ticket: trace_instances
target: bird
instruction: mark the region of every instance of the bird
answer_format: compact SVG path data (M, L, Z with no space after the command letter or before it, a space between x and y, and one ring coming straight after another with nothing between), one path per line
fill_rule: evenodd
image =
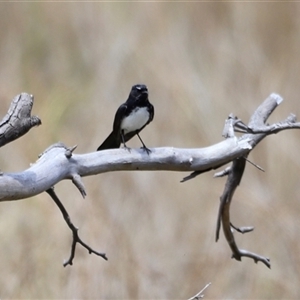
M126 102L120 105L116 112L113 124L113 129L111 133L97 149L99 151L109 149L119 148L122 143L126 149L130 151L130 147L127 147L126 142L136 135L137 135L140 140L142 144L141 148L145 150L149 156L151 151L144 143L139 134L143 128L147 125L153 120L154 116L154 106L149 102L148 95L148 90L146 85L142 84L137 84L132 86L130 93Z

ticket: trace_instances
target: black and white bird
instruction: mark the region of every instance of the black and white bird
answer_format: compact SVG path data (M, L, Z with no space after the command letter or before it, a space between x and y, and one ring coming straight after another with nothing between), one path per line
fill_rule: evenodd
M146 86L142 84L138 84L133 86L126 102L121 105L118 109L115 115L113 126L113 130L103 143L98 147L97 151L108 149L119 148L122 142L127 150L131 150L126 146L126 142L130 140L133 136L137 135L140 140L142 144L142 147L148 154L152 151L146 147L139 134L141 130L153 120L154 114L154 109L153 105L149 102L148 95L148 90Z

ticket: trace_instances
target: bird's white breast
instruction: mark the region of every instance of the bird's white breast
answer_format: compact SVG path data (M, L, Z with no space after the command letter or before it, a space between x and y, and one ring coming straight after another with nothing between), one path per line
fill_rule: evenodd
M123 129L125 134L129 132L135 131L141 129L147 122L149 118L149 113L147 109L147 107L137 107L131 114L123 119L121 123L121 129L122 131Z

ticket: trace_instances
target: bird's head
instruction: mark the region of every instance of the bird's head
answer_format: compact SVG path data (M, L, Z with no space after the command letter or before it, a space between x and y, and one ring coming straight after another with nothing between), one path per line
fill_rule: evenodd
M146 86L146 85L141 84L137 84L132 87L130 94L130 96L137 100L139 99L143 99L148 97L148 90Z

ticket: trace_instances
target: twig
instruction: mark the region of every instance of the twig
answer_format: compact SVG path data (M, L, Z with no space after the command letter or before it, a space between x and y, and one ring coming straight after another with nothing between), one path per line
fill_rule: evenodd
M205 287L195 295L187 300L198 300L203 298L204 296L204 294L202 294L206 288L207 289L211 284L211 282L209 282L209 283L205 285Z
M248 226L238 227L234 226L231 222L230 225L234 230L235 230L240 233L244 234L245 233L251 232L255 229L254 228L253 226Z
M210 172L209 171L217 169L221 167L225 164L228 162L226 162L224 163L202 171L195 171L190 174L182 179L180 182L183 183L189 180L193 179L199 175L200 175L206 172ZM226 174L221 175L219 173L217 173L216 174L214 177L220 177L225 175ZM227 171L227 167L224 171L225 172ZM218 176L217 174L218 174L219 174Z
M214 174L213 178L214 176L214 178L219 177L227 176L229 173L231 169L231 166L226 167L225 169Z
M75 227L71 220L69 215L67 211L57 196L54 190L54 188L51 188L46 191L50 196L53 200L60 210L68 226L71 230L73 234L73 240L71 249L71 253L69 259L64 262L63 266L66 267L67 265L71 265L73 264L73 260L75 256L76 246L77 243L81 244L82 246L88 250L89 254L94 254L98 256L100 256L104 259L107 260L106 254L105 253L101 253L94 250L86 244L81 240L78 234L78 228Z
M244 157L246 161L258 169L263 172L265 172L265 170L263 168L256 164L251 161L245 157Z

